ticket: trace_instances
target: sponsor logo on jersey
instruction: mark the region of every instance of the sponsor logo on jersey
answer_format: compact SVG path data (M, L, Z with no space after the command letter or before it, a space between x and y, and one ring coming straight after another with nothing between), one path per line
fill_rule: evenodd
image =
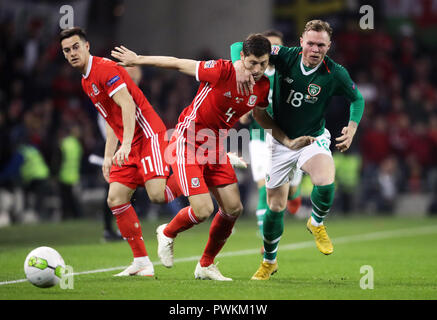
M311 84L313 83L309 84L308 89L308 93L312 96L316 96L320 93L321 89L321 87L319 85L315 84Z
M204 64L204 69L213 68L215 66L216 62L215 60L208 60L210 61L206 61Z
M235 98L235 103L239 104L240 102L244 101L244 98L238 97Z
M108 87L112 86L113 84L119 80L120 80L120 77L117 75L112 78L106 83Z
M192 178L191 181L191 186L192 188L196 188L200 186L200 182L199 178L195 177L197 178Z
M317 102L318 101L318 97L313 97L309 95L305 95L305 99L304 100L305 102L313 104Z
M98 95L99 93L99 91L97 87L93 82L92 85L91 84L94 94L94 95Z
M280 46L276 45L274 45L272 46L271 55L278 55L280 48Z
M257 100L257 96L255 95L251 95L249 98L247 105L251 107L255 106L255 104Z
M291 84L294 80L289 77L285 77L287 78L283 78L285 79L283 80L289 84Z
M224 96L228 98L232 98L231 91L227 91L229 92L224 93Z

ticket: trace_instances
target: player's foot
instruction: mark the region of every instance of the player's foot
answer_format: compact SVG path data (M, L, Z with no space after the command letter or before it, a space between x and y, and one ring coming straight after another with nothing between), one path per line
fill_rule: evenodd
M207 280L226 281L232 281L232 279L227 277L224 277L219 270L217 266L217 264L212 264L207 267L201 267L200 262L198 262L194 273L195 279Z
M269 280L272 275L277 272L278 268L278 263L276 262L272 264L266 261L263 261L260 266L256 272L252 277L251 280Z
M301 207L302 199L300 196L292 200L288 200L287 203L287 209L290 214L296 214L300 207Z
M324 225L322 225L317 227L312 225L311 222L311 217L310 217L307 222L307 228L310 233L312 233L315 239L316 245L320 252L324 253L322 254L328 255L332 253L333 251L333 246L331 241L326 231L326 229Z
M164 235L163 231L167 225L168 224L164 224L159 226L156 230L157 237L158 243L158 256L160 260L165 267L170 268L172 267L174 262L173 253L173 247L174 239L168 237Z
M153 277L154 275L154 268L152 262L146 263L139 263L133 262L131 265L121 272L113 276L121 277L124 276L144 276Z

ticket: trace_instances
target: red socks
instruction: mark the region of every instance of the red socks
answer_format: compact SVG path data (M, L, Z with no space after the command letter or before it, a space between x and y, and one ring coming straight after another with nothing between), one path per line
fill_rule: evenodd
M222 248L231 234L234 225L237 218L222 212L219 208L211 224L208 241L201 259L200 260L200 264L202 267L206 267L212 264L215 258ZM176 216L174 217L163 231L164 235L171 238L175 238L177 234L188 229L201 222L193 213L192 208L189 206L180 210Z
M231 234L234 225L237 218L222 212L220 208L214 218L211 224L208 241L203 254L200 260L200 264L202 267L206 267L210 265L214 262L214 259L220 251L226 242L226 241Z
M171 220L163 231L164 235L171 238L176 238L177 234L190 228L194 225L199 223L200 221L194 214L192 208L189 206L180 210L176 216Z
M111 210L115 217L116 217L116 221L121 234L128 242L132 250L134 258L148 256L142 235L142 231L141 229L140 222L134 209L130 203L126 203L118 206L112 207Z

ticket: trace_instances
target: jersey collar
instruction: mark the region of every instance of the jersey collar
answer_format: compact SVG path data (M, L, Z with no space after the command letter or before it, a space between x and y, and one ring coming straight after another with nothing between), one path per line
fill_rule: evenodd
M268 66L264 73L265 75L269 77L274 75L275 73L275 67Z
M304 66L303 63L303 58L301 55L300 67L301 71L303 74L303 75L307 76L317 71L321 64L322 64L323 60L315 67L312 69L308 71L306 71Z
M82 75L85 79L88 78L89 75L91 70L93 58L92 54L91 56L90 54L88 63L87 68L87 70L85 75Z

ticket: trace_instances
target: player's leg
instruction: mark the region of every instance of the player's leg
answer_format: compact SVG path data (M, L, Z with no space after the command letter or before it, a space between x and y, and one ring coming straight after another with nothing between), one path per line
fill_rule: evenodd
M267 189L267 196L268 208L264 217L264 226L263 241L264 249L263 260L257 271L252 278L252 280L268 280L272 274L274 274L277 270L277 255L279 242L283 233L284 227L283 219L286 206L289 189L289 184L286 183L278 187L271 189Z
M289 173L295 165L297 158L297 152L289 149L278 142L274 139L267 135L267 141L271 151L267 169L266 179L267 197L268 208L264 216L263 229L263 237L264 251L263 260L257 271L252 278L254 280L268 280L272 274L277 271L277 254L279 242L283 232L284 228L283 218L286 207L289 190Z
M174 175L169 175L170 171L170 167L167 160L172 160L170 159L166 159L166 149L168 145L165 132L160 132L147 139L142 142L140 162L137 165L145 179L145 189L151 202L162 204L171 202L176 198L182 195L181 191Z
M146 181L145 186L146 191L151 202L161 204L169 203L178 197L182 195L182 194L177 183L175 175L171 174L168 178L164 177L157 177Z
M287 204L287 209L292 215L296 214L299 209L301 205L302 200L300 195L300 191L301 189L300 185L302 178L302 171L298 169L295 169L292 176L290 179L290 185Z
M272 189L267 189L267 197L268 207L264 219L264 231L263 235L264 249L264 260L272 263L276 262L277 251L278 245L284 229L283 218L287 202L289 184L284 184L280 186Z
M298 161L302 163L301 169L308 173L314 186L311 194L312 210L311 216L307 223L308 230L314 235L318 249L325 254L331 254L333 251L333 247L324 227L323 222L328 214L333 203L335 190L334 180L335 178L335 165L329 147L329 143L325 134L318 138L317 142L313 143L302 155L302 159Z
M173 266L174 260L173 250L174 240L178 234L202 222L208 218L214 210L214 206L211 197L208 192L187 197L188 198L190 205L181 209L171 221L167 224L160 225L156 230L158 243L158 256L165 267L169 268Z
M235 222L242 212L243 208L237 183L233 183L233 184L210 188L211 192L214 196L218 203L219 209L212 222L209 235L209 239L200 262L201 266L204 267L213 263L215 258L232 232Z
M263 233L263 221L265 212L267 209L266 188L265 185L265 175L267 170L268 154L268 147L265 141L255 139L250 141L249 146L250 157L251 163L251 168L252 176L254 181L257 185L258 193L258 202L256 211L257 223L261 237Z
M134 262L126 269L115 276L143 275L144 276L153 276L154 272L153 265L150 260L143 240L140 222L135 211L130 202L130 200L135 189L117 182L111 182L109 188L108 197L107 199L108 205L116 219L117 224L121 234L128 242L133 254Z
M232 183L232 184L215 187L211 187L210 190L219 204L219 209L214 218L211 224L208 241L204 250L202 257L196 267L195 274L195 279L203 279L225 281L231 281L232 279L223 276L214 264L214 260L225 244L232 232L236 220L243 210L243 206L240 199L240 195L237 183Z

